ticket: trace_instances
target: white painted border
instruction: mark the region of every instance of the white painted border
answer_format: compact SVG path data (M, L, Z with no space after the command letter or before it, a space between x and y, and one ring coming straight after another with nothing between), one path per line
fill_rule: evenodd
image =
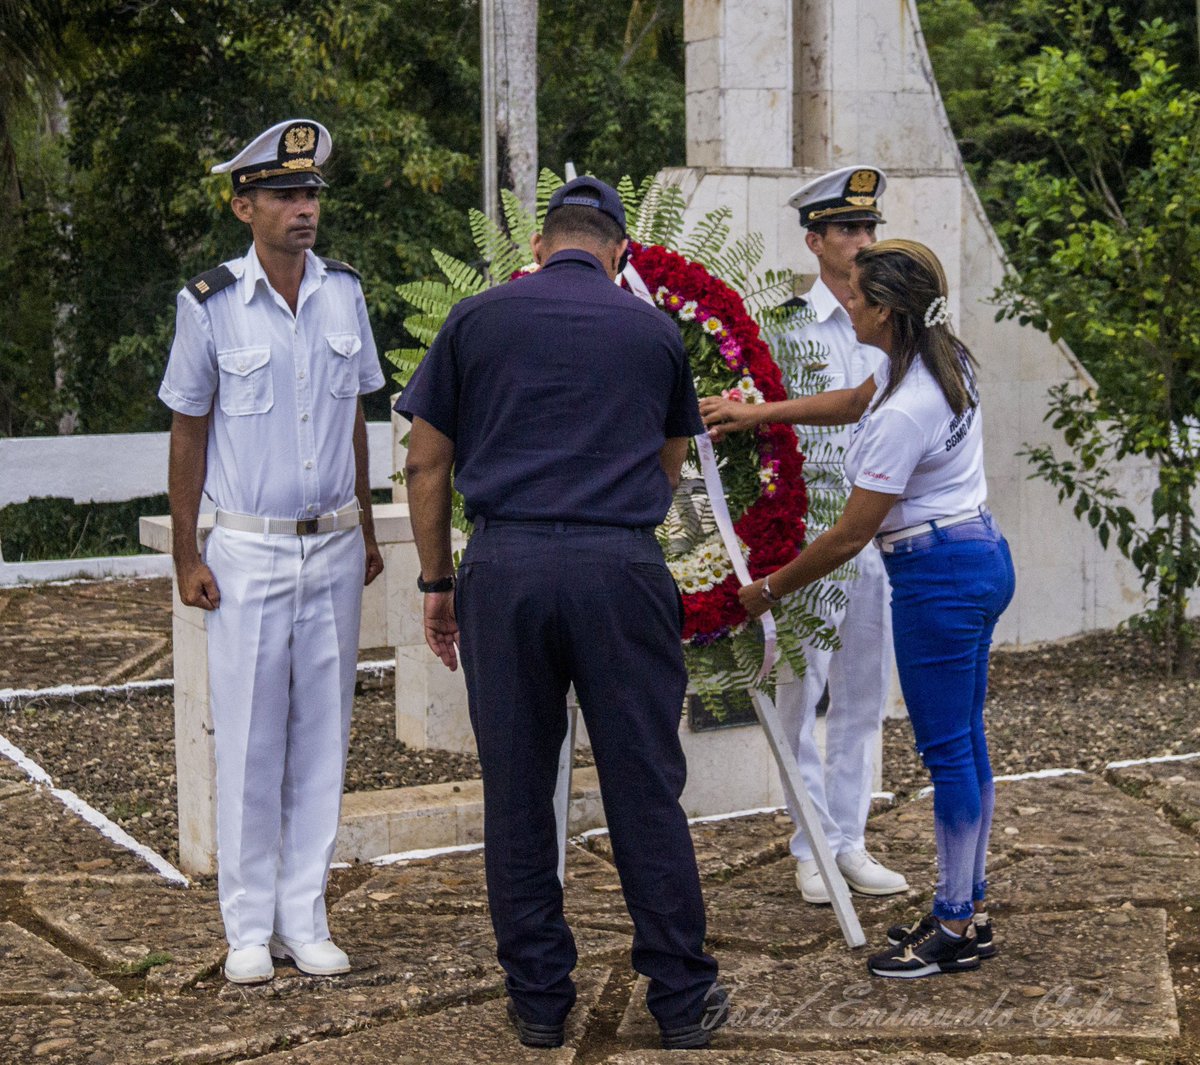
M71 811L98 830L102 835L117 845L137 855L165 879L185 887L190 886L190 880L156 852L136 840L123 829L71 791L53 787L52 779L46 771L6 739L0 735L0 755L15 763L37 786L46 788Z
M420 849L384 855L370 859L368 864L376 866L386 866L414 860L426 859L445 855L467 853L481 850L485 847L483 843L455 845L434 848Z
M1124 768L1141 765L1180 762L1200 759L1200 751L1177 755L1172 755L1130 760L1109 762L1105 767L1106 770Z
M1086 771L1075 768L1052 768L1017 774L995 776L992 780L996 783L1012 782L1037 779L1046 779L1066 776L1081 775L1087 775ZM935 788L931 785L921 788L917 794L917 799L926 797L934 792Z
M175 680L168 678L147 680L126 682L118 685L63 685L51 688L33 689L0 689L0 704L10 703L17 700L44 697L71 697L82 694L100 693L117 694L137 690L147 690L172 688ZM357 664L357 671L379 674L395 668L395 659L363 662Z

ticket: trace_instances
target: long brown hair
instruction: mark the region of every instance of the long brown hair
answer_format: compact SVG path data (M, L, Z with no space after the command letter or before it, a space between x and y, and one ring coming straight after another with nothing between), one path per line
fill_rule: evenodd
M958 416L977 404L973 368L978 364L965 345L945 323L925 325L931 306L949 295L944 269L932 251L919 242L897 239L890 239L861 248L855 259L860 287L868 304L890 307L894 338L888 383L875 404L882 403L895 391L918 356L937 382L953 412Z

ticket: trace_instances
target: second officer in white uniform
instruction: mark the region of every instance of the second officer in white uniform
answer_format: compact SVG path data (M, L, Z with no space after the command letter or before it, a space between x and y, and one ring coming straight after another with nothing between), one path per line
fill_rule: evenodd
M825 619L837 628L842 648L834 652L810 644L805 647L807 669L802 679L779 684L776 695L781 719L840 870L851 888L864 894L887 895L908 890L904 876L881 865L865 848L864 830L870 806L873 748L881 725L891 679L892 651L888 580L878 550L871 544L852 561L858 576L843 587L848 599L844 611L834 611ZM805 184L787 202L799 212L807 246L819 263L819 278L802 300L817 317L794 333L796 341L817 343L824 351L826 389L849 388L873 374L884 358L883 351L858 343L845 304L851 266L859 249L875 241L875 227L884 221L878 202L886 186L886 175L875 167L854 166L839 169ZM796 883L805 901L819 904L831 901L818 872L811 843L798 826L789 845L797 862ZM726 400L708 398L700 402L707 423L726 431L751 427L737 419L746 409ZM827 466L806 462L807 481L846 495L850 491L840 461ZM816 708L828 684L824 762L815 739ZM825 431L831 444L845 448L852 426ZM801 824L796 810L790 810L795 825ZM812 526L809 541L823 530Z
M279 122L214 172L231 173L234 213L252 232L249 252L191 280L177 298L176 334L159 396L173 413L169 482L177 579L182 602L206 610L211 702L217 765L218 894L229 948L224 975L235 983L257 983L273 977L273 958L290 958L305 972L324 975L349 971L349 958L330 939L323 898L338 825L355 677L362 591L383 569L371 518L366 428L359 396L385 384L357 275L348 265L313 254L320 211L321 166L331 150L328 130L313 120ZM197 515L202 492L217 506L216 524L201 558L196 548Z

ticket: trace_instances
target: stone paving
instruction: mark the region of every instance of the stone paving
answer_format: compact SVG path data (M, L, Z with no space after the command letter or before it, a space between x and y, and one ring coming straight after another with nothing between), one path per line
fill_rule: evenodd
M662 1052L629 956L632 932L606 836L590 835L570 847L564 900L579 945L579 997L561 1050L533 1051L520 1047L506 1021L478 850L401 864L335 869L330 886L331 925L355 966L344 978L314 979L281 964L274 983L253 989L229 986L219 974L224 947L212 881L173 887L0 757L0 1065L327 1065L577 1062L583 1065L786 1065L1025 1065L1200 1062L1200 758L1110 768L1102 778L1078 773L998 784L990 877L1000 954L974 973L917 981L872 980L863 963L890 923L910 921L927 908L936 866L929 797L875 812L867 829L870 849L910 878L906 897L854 900L871 946L854 952L845 948L830 910L800 901L787 852L790 823L771 812L693 826L709 916L710 943L733 995L732 1018L707 1052ZM33 686L39 676L68 674L77 683L108 683L170 673L169 651L158 643L170 609L160 581L139 590L96 584L62 589L62 604L0 589L0 616L11 623L0 646L0 686ZM88 637L88 661L78 660L78 595L89 613L104 618L111 644Z
M770 813L695 825L694 836L705 882L712 945L734 998L732 1019L707 1053L660 1052L640 981L630 969L631 928L603 835L573 843L567 865L566 908L578 940L580 996L562 1050L534 1052L520 1047L504 1018L503 978L495 962L479 850L401 864L334 871L330 924L355 963L347 977L315 980L281 965L272 984L238 989L219 977L223 946L212 883L174 888L1 762L0 817L5 827L0 847L0 1062L84 1065L166 1065L177 1062L283 1065L523 1062L538 1061L651 1065L694 1062L889 1065L969 1061L972 1065L1199 1061L1195 977L1200 964L1200 839L1162 812L1173 789L1186 793L1191 771L1152 775L1157 790L1149 800L1085 774L998 784L993 908L1001 953L975 973L917 981L883 981L866 975L865 955L845 948L829 908L804 905L795 891L786 819ZM870 944L877 948L889 923L912 918L927 905L933 867L931 800L924 797L871 818L869 844L907 874L914 888L904 898L855 900ZM57 849L26 846L34 838L61 840Z

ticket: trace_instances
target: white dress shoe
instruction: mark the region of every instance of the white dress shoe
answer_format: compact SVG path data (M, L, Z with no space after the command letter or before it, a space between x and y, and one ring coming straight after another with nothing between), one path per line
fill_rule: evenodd
M857 892L868 895L879 896L901 893L907 891L909 887L908 882L902 874L886 868L864 849L838 854L836 858L837 865L850 888Z
M817 862L813 860L798 860L795 875L796 884L804 901L814 904L828 904L831 900L819 872Z
M255 984L270 981L275 975L271 952L265 944L242 948L230 948L224 967L224 975L228 981L238 984Z
M307 974L322 976L343 974L351 971L349 957L329 939L314 943L306 944L277 935L273 935L270 944L270 954L277 959L291 959L299 970Z

